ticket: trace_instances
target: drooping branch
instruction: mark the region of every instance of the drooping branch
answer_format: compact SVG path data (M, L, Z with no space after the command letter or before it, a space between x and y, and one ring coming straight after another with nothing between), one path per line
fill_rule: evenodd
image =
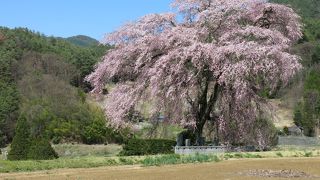
M107 82L114 77L119 77L121 84L116 84L115 92L110 92L106 113L113 125L118 128L131 125L130 120L125 118L129 108L134 107L141 101L157 101L156 107L152 107L152 112L161 112L173 123L198 129L201 134L204 123L210 119L214 119L220 129L231 130L230 126L234 124L238 127L237 137L242 137L249 131L245 128L256 120L258 110L259 98L259 89L262 85L266 88L273 89L281 82L286 83L301 67L298 56L290 54L289 47L302 36L300 18L291 8L258 0L175 0L174 4L177 10L188 17L184 20L176 20L176 15L171 13L145 16L137 21L128 24L106 37L105 42L115 44L115 48L107 53L102 62L98 64L95 72L85 79L93 85L95 93L100 93ZM231 117L238 117L232 120Z

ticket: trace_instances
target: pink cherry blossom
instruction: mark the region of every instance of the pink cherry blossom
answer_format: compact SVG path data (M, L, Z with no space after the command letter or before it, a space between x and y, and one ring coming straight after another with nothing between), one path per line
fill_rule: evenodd
M264 0L175 0L172 4L183 17L183 20L173 13L147 15L136 21L126 24L118 30L106 36L104 43L114 44L115 48L107 52L102 61L96 67L95 71L86 78L93 86L93 93L101 93L105 85L116 77L119 82L114 90L108 95L109 101L105 108L107 117L115 128L120 128L131 124L128 113L142 101L153 102L152 113L162 113L168 121L194 129L198 138L202 135L203 126L208 121L216 122L220 127L221 134L229 133L231 124L235 124L238 130L237 137L245 138L253 123L261 115L261 104L266 101L259 95L262 90L267 89L274 91L280 84L284 86L301 67L298 56L289 53L290 47L302 36L300 18L290 7L269 3ZM263 144L264 131L259 131L257 140L259 144Z

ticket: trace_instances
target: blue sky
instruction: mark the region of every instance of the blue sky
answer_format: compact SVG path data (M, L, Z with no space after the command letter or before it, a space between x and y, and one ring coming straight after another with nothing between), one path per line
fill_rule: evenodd
M123 23L134 20L146 14L153 13L158 13L170 11L170 6L171 0L4 0L0 2L1 9L0 12L0 26L5 26L10 28L19 27L25 27L46 34L44 35L52 36L67 37L75 35L88 35L100 41L104 34L115 30L123 24Z

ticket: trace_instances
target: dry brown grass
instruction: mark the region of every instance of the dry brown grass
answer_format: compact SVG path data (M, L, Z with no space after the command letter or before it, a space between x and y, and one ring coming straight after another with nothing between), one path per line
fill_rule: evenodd
M274 125L278 128L282 128L285 126L289 127L293 125L294 125L293 120L293 109L287 106L279 99L273 99L269 101L272 107L272 113Z
M192 164L178 165L174 165L158 167L123 166L113 167L107 167L84 169L64 169L45 171L26 173L22 173L0 174L0 179L101 179L120 180L124 179L133 180L159 180L157 179L166 180L211 180L227 179L230 180L253 180L266 179L266 177L249 176L245 173L254 170L261 171L265 170L274 171L288 170L302 172L314 177L312 178L294 178L294 180L307 179L320 179L320 157L315 158L281 158L259 159L248 159L232 160L215 163ZM268 180L281 179L291 179L289 178L267 177Z
M55 144L57 145L53 145L53 147L60 157L74 157L93 156L115 156L122 150L122 146L116 144L100 145L95 145L75 144Z

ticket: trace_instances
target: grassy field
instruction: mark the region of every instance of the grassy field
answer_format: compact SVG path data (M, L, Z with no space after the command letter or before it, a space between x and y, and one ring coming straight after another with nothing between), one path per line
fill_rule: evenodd
M205 180L209 179L248 180L255 180L266 179L270 180L281 179L283 180L288 179L300 180L311 179L320 179L320 158L316 157L310 158L301 157L297 158L271 158L237 159L230 160L217 163L200 163L176 165L172 165L145 167L135 165L127 166L105 167L82 169L64 169L24 173L6 173L0 174L0 179L53 179L111 179L115 179L120 180L124 179L137 180L156 180L160 179L171 180ZM258 174L254 174L251 172L281 172L280 174L276 173L271 173L267 174L262 173Z
M49 170L53 169L70 168L87 168L107 166L135 165L142 166L158 166L172 164L183 164L205 162L214 162L238 159L259 158L263 159L272 158L300 157L320 157L320 147L312 147L314 148L304 149L280 148L275 151L262 152L240 153L226 153L207 155L198 155L200 154L193 155L183 156L172 154L166 155L144 156L121 157L117 156L111 156L111 158L107 152L107 156L100 155L59 157L61 158L53 160L35 161L12 161L0 160L0 173L24 172L28 171Z

